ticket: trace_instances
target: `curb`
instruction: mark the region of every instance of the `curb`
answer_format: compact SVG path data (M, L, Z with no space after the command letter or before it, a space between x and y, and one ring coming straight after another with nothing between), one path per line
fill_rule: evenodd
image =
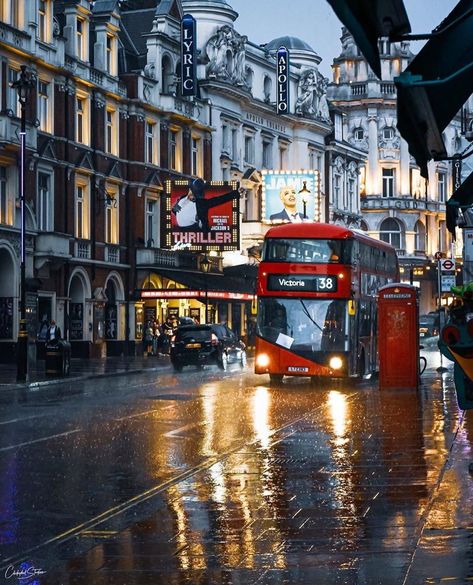
M114 377L137 374L148 372L153 372L161 370L167 363L159 366L146 367L139 369L119 370L119 371L103 373L88 374L81 376L68 377L68 376L37 381L29 383L22 383L0 384L0 393L2 392L20 390L28 390L32 392L37 392L44 388L51 386L68 383L72 383L89 380L110 377Z

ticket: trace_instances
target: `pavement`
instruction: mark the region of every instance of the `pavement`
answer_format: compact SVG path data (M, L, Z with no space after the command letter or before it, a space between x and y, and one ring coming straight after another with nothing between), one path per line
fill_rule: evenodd
M87 380L90 379L137 373L148 370L160 369L169 364L169 359L167 355L160 354L156 356L109 357L100 359L87 359L75 358L71 359L70 374L66 377L61 377L45 374L45 360L39 360L35 363L29 365L28 382L16 382L17 369L16 364L0 364L0 392L23 389L37 389L42 387Z

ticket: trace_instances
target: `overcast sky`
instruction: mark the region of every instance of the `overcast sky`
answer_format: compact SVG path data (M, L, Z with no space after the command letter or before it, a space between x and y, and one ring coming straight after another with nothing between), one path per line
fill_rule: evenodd
M333 58L339 55L341 48L340 40L341 32L341 25L327 1L322 0L226 0L240 15L235 24L236 30L241 34L247 35L251 41L260 44L285 35L296 36L307 42L322 58L320 69L323 74L331 78L331 63ZM422 33L429 32L439 24L458 2L458 0L404 0L413 33ZM423 45L418 42L412 44L412 52L417 53Z

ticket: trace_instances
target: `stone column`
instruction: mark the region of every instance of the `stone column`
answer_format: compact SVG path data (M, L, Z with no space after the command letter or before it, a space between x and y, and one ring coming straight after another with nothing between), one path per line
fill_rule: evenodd
M410 192L410 157L407 142L402 138L400 138L400 182L399 186L400 192L398 193L402 196L413 196Z
M378 173L378 139L377 114L376 110L369 109L368 112L368 140L369 146L368 161L366 173L366 195L379 195Z

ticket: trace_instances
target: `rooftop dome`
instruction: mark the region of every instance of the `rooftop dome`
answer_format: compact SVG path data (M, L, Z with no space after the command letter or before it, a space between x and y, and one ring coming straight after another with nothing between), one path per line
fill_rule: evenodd
M279 49L279 47L283 46L289 49L304 51L309 51L313 53L315 52L309 44L302 40L296 37L292 36L284 36L275 39L267 43L264 47L265 49L270 51Z

